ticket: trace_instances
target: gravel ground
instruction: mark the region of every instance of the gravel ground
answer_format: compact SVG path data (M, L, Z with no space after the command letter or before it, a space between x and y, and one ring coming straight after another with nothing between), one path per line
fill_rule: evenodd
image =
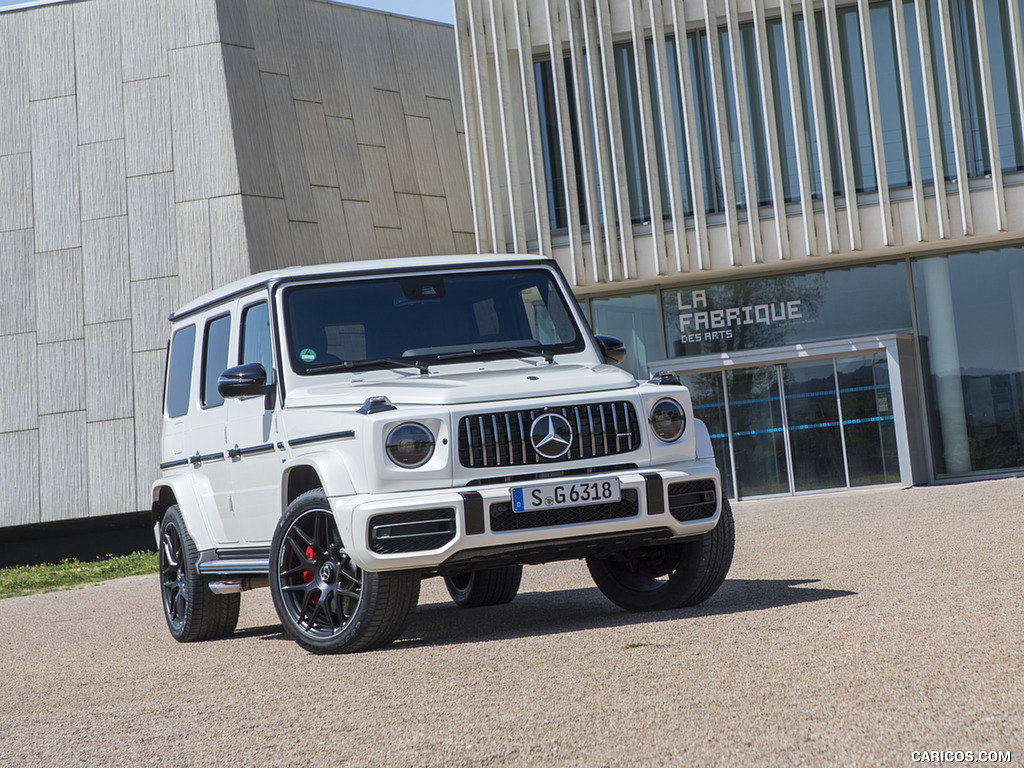
M1008 479L939 487L871 490L736 504L737 549L729 579L712 599L697 609L643 615L623 613L598 593L581 561L526 568L521 594L508 606L460 611L436 579L425 582L418 610L403 638L384 650L348 656L313 657L282 636L267 589L244 594L239 630L224 641L180 645L171 640L161 615L156 576L137 577L69 591L0 601L0 766L293 766L335 768L389 766L913 766L916 751L1003 751L1024 762L1024 652L1021 645L1024 572L1024 479Z

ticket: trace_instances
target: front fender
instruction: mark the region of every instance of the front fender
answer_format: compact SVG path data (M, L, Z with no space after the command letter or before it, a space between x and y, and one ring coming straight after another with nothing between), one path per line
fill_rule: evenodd
M293 472L307 468L313 471L319 479L320 485L328 497L347 496L355 494L355 488L351 473L345 458L336 451L320 450L294 457L286 463L282 485L282 509L286 509L291 495L289 491L290 484L289 480Z
M161 492L166 488L172 493L186 526L187 530L198 550L214 549L217 543L203 513L203 497L212 498L212 490L205 478L186 475L174 475L159 479L152 485L152 497L155 511L160 505ZM203 484L205 488L196 487Z
M704 422L698 419L694 419L694 424L696 444L696 458L701 459L710 459L714 460L714 454L713 447L708 429Z

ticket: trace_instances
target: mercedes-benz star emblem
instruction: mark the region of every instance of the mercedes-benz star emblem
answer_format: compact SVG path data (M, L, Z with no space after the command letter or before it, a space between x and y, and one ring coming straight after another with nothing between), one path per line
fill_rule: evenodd
M548 413L540 416L533 421L530 430L531 443L538 454L545 458L554 459L564 456L570 449L573 437L572 431L569 421L563 416L553 413Z

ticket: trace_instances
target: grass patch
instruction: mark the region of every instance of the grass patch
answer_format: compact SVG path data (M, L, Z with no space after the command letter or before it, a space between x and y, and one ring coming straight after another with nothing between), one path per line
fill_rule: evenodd
M646 647L649 647L653 645L652 643L642 642L633 642L635 643L630 643L626 645L626 649L634 649Z
M156 552L138 552L125 556L97 557L95 561L83 562L76 559L65 559L60 562L0 569L0 599L52 591L79 585L138 575L154 573L158 570L158 557Z

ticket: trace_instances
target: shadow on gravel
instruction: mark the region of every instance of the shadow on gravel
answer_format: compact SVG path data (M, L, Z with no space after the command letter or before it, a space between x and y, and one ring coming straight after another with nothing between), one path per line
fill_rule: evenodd
M228 638L251 637L261 637L267 639L287 639L280 624L270 625L237 629Z
M512 604L476 609L460 609L451 602L419 605L402 637L394 643L396 648L443 645L557 634L574 631L672 621L688 618L735 614L845 597L857 594L853 591L808 587L820 580L727 580L713 597L703 604L693 608L647 613L628 613L611 603L595 588L519 594Z

